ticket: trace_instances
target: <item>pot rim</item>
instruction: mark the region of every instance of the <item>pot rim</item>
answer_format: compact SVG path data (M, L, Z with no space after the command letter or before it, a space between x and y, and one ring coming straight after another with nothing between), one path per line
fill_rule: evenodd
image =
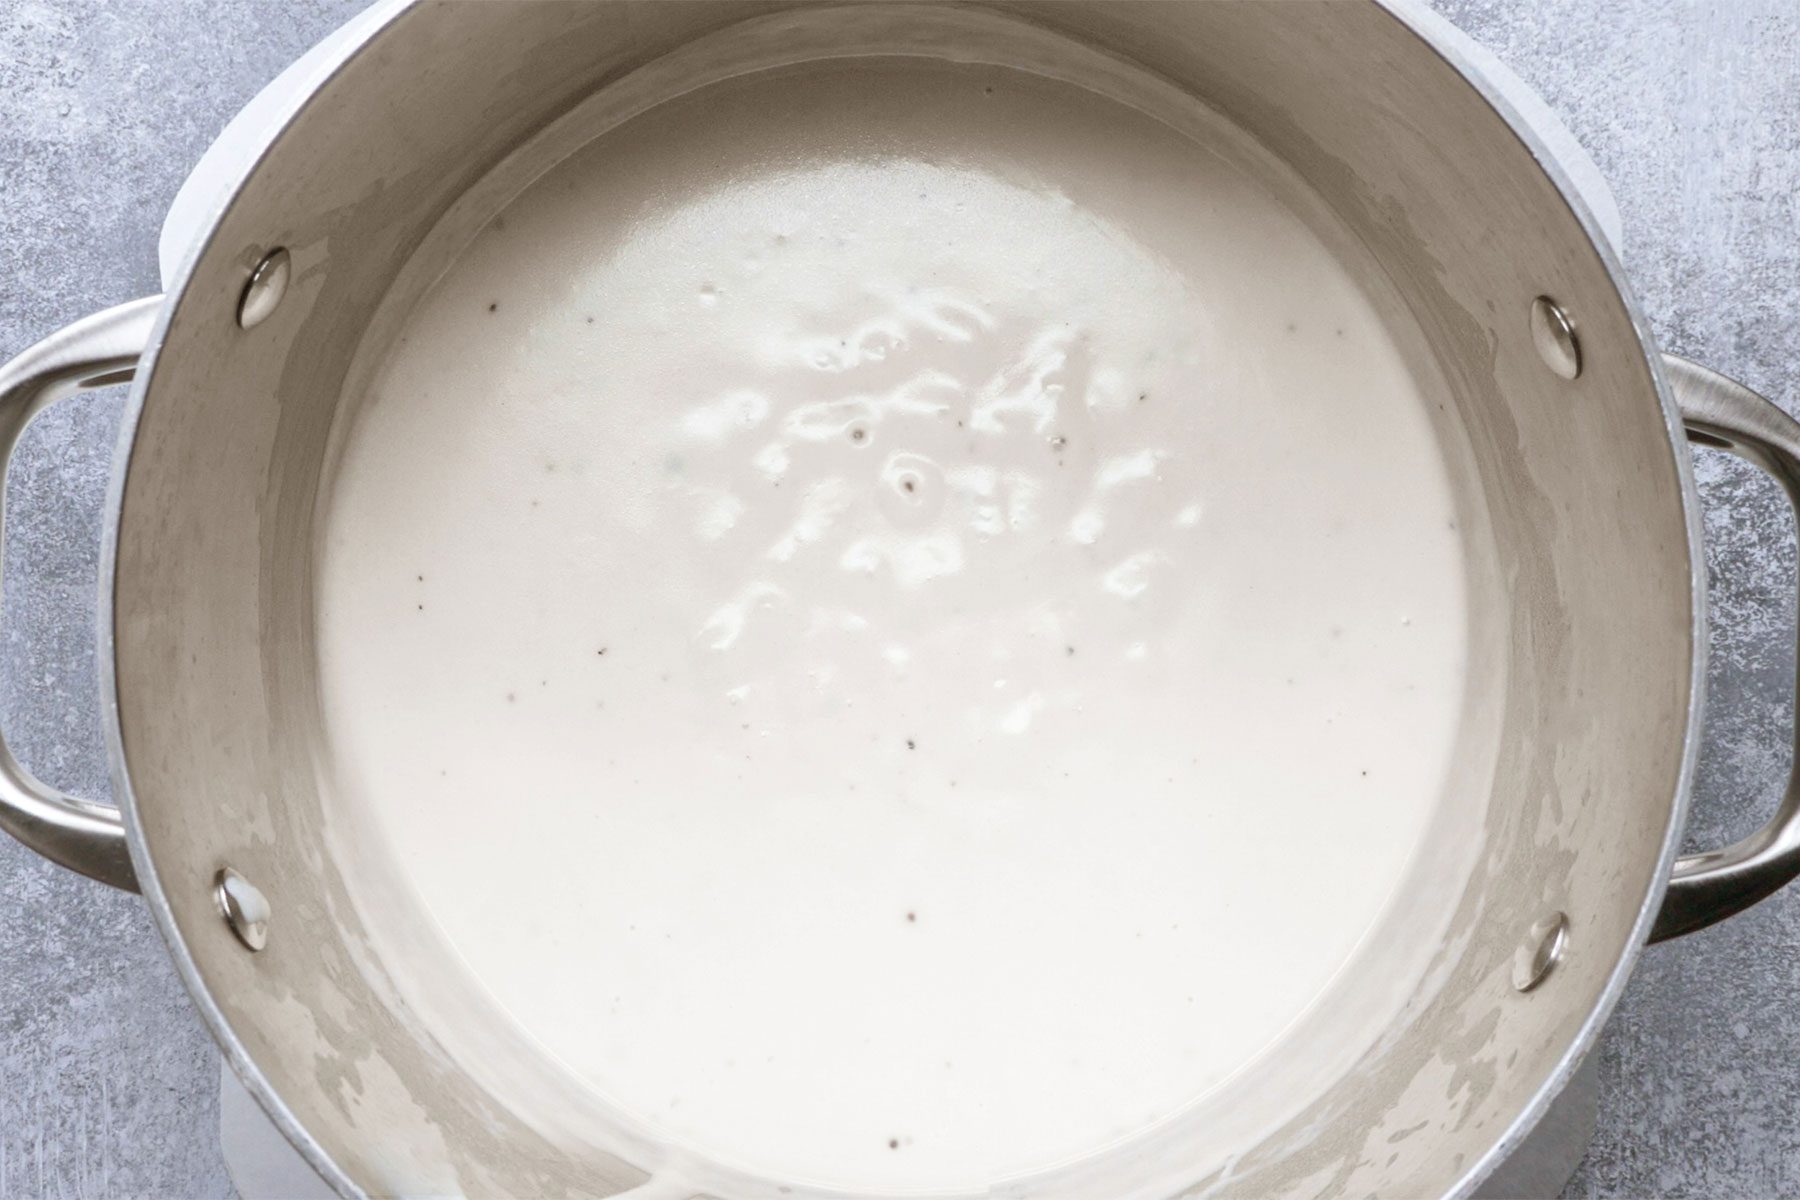
M415 5L416 0L378 0L366 11L367 27L315 64L272 109L252 153L247 153L207 207L202 235L194 239L166 284L164 302L138 364L122 416L103 512L97 623L100 696L113 797L122 814L126 840L141 895L192 1002L235 1075L291 1145L338 1195L354 1199L368 1195L297 1119L254 1061L213 997L178 929L164 886L144 838L128 770L119 713L118 677L115 668L115 597L118 542L128 470L149 383L169 327L201 259L211 251L223 218L283 133L329 81Z
M1703 722L1708 643L1706 578L1701 504L1680 409L1665 374L1661 352L1616 251L1591 208L1554 153L1481 66L1432 26L1449 22L1409 0L1373 0L1471 86L1506 123L1559 193L1589 240L1627 316L1649 370L1663 418L1685 518L1690 597L1688 703L1675 791L1658 859L1626 945L1583 1024L1532 1099L1488 1151L1467 1168L1445 1195L1455 1198L1469 1196L1530 1133L1582 1063L1620 999L1648 939L1667 890L1687 820Z
M375 0L363 30L317 64L271 113L256 148L209 205L203 233L188 249L168 283L166 297L141 358L123 411L102 518L97 624L100 697L113 797L123 816L127 844L143 899L190 998L232 1070L283 1135L339 1195L356 1198L367 1194L300 1123L255 1063L214 999L186 947L142 832L124 751L114 657L116 564L126 477L149 382L171 319L202 257L209 253L221 220L283 132L326 84L412 8L418 0ZM1588 238L1629 319L1661 407L1686 524L1691 608L1687 713L1676 785L1659 857L1626 945L1584 1022L1554 1068L1501 1137L1446 1190L1446 1197L1466 1197L1525 1139L1579 1067L1623 993L1662 904L1686 822L1702 727L1707 649L1707 606L1700 503L1682 421L1652 332L1605 231L1554 153L1481 67L1442 33L1450 23L1409 0L1369 0L1446 64L1500 116L1554 186Z

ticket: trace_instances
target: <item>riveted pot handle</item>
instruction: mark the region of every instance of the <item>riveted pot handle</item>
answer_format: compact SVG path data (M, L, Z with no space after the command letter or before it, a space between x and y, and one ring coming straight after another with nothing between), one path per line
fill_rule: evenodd
M154 296L115 306L69 325L27 349L0 368L0 504L4 493L4 476L25 425L45 406L72 392L130 381L151 333L163 298ZM36 779L21 765L0 736L0 827L46 858L102 882L128 890L138 890L135 873L129 857L122 818L116 807L63 794Z
M1649 939L1654 942L1703 928L1753 905L1800 875L1800 725L1797 721L1795 766L1776 814L1762 829L1723 849L1683 856L1676 861L1667 894ZM1736 381L1678 356L1664 355L1664 364L1691 442L1729 451L1765 470L1781 486L1800 515L1800 424L1769 400Z

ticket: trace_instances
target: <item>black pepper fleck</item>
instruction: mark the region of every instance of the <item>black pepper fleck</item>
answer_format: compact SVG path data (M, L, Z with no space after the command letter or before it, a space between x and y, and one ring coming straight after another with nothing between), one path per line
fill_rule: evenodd
M497 302L492 302L488 307L488 311L492 313L496 312L498 307Z

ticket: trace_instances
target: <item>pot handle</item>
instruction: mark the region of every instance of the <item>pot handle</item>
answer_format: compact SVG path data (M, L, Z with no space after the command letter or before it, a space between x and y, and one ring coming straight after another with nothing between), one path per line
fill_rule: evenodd
M1800 875L1800 721L1796 722L1796 762L1777 812L1764 827L1724 849L1683 856L1676 861L1666 895L1648 940L1657 942L1709 926L1755 904ZM1781 485L1800 518L1800 424L1772 402L1738 382L1680 356L1664 354L1664 366L1691 442L1729 451L1762 469Z
M0 367L0 502L3 506L4 477L23 429L43 407L76 391L128 382L132 378L162 305L162 296L151 296L107 309L71 324L40 341ZM22 766L0 736L0 827L42 856L96 880L130 891L138 890L120 811L111 805L66 795L42 783Z

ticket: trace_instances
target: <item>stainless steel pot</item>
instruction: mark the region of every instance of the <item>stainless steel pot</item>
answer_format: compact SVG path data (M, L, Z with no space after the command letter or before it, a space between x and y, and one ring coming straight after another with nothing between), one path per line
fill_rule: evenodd
M1800 497L1800 427L1766 400L1696 365L1658 353L1608 248L1556 165L1477 68L1380 3L994 3L945 8L859 8L855 45L795 34L789 54L972 52L955 22L1009 20L1071 37L1162 76L1225 114L1300 172L1367 248L1419 329L1419 351L1444 378L1470 452L1466 483L1487 511L1495 554L1482 613L1500 650L1482 668L1505 681L1498 760L1485 775L1482 854L1417 1002L1353 1073L1288 1126L1221 1163L1195 1163L1193 1189L1220 1195L1466 1194L1533 1125L1591 1043L1645 942L1705 926L1753 903L1800 873L1800 796L1792 787L1770 826L1726 850L1676 859L1700 726L1704 610L1698 503L1683 437L1742 453ZM263 151L220 207L169 293L110 309L62 330L0 368L0 445L9 450L31 415L70 390L135 379L110 501L102 584L100 652L118 809L63 795L31 778L0 745L0 826L61 864L143 895L199 1008L238 1074L309 1160L345 1195L450 1186L478 1195L618 1194L645 1181L644 1165L551 1143L461 1072L397 1009L367 953L351 871L327 849L311 756L319 726L311 656L310 542L325 446L353 354L428 232L462 209L514 147L571 137L568 113L645 84L645 66L705 36L781 18L786 3L721 0L677 5L617 1L392 7L318 71L304 95L268 124Z

